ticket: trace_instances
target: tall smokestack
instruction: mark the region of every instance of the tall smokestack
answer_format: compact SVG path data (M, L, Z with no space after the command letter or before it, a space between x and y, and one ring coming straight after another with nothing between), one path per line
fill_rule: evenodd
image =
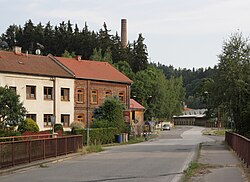
M125 19L121 19L121 43L123 48L126 48L127 44L127 20Z

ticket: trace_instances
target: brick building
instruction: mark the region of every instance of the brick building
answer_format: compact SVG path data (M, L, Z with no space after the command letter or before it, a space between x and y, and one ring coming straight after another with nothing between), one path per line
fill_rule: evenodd
M55 61L67 70L71 71L75 79L74 90L74 121L79 121L83 123L85 127L89 125L92 120L92 114L95 108L100 106L104 101L107 96L118 96L120 100L124 103L127 109L129 109L130 101L130 88L132 81L127 77L120 72L107 62L99 62L95 61L83 60L79 57L74 58L70 58L54 57Z

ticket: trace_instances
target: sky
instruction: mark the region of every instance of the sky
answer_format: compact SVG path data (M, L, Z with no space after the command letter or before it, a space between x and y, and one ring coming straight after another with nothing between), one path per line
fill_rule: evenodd
M86 22L90 30L99 31L105 22L113 35L117 32L120 36L121 26L121 19L127 19L128 41L132 42L138 38L140 32L146 40L144 42L147 46L149 62L160 63L168 66L171 65L177 68L188 68L186 69L212 67L218 63L218 56L222 51L223 42L229 39L230 35L237 32L242 32L244 37L250 36L250 0L125 0L43 0L0 0L1 9L0 20L0 34L4 33L9 26L13 24L23 26L30 18L35 25L40 22L45 25L49 20L54 27L63 21L70 20L72 24L77 24L79 28L82 28Z

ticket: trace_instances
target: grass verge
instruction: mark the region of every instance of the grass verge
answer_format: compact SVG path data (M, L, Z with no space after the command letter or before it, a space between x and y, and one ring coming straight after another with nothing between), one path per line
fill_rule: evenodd
M230 131L230 129L225 129L219 128L221 129L213 128L208 128L210 129L206 129L203 133L203 135L211 135L220 136L224 136L226 131Z
M193 161L189 164L189 166L184 172L184 176L183 181L186 182L191 178L199 167L199 165L198 160L200 156L201 146L202 144L200 143L196 149L196 154Z
M102 146L103 145L91 145L87 146L83 146L82 149L81 148L79 152L83 155L85 155L91 153L95 153L100 152L104 150Z

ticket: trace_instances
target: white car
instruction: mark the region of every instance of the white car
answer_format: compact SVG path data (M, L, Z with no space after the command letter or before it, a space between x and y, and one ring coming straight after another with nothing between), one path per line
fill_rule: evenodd
M162 126L162 130L170 130L170 125L169 124L165 124Z

